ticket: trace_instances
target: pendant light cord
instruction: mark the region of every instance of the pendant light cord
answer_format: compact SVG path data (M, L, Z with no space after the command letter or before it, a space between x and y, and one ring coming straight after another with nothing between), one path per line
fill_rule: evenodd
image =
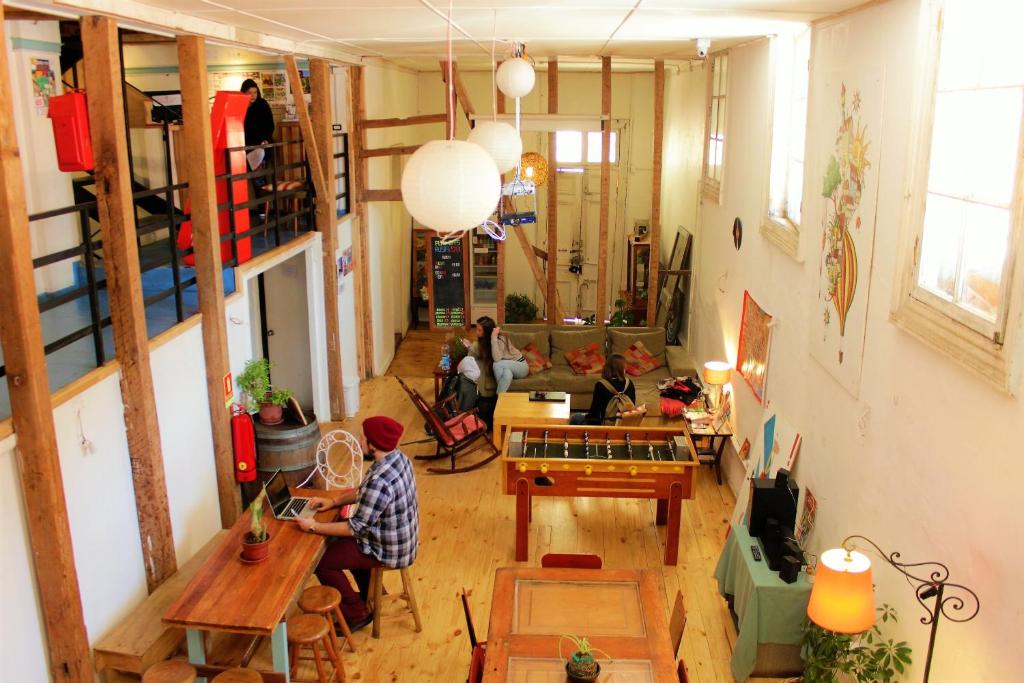
M494 14L492 32L491 59L492 83L492 121L496 122L496 116L498 92L496 82L496 61L495 54L496 36L497 10L494 10Z
M452 29L453 0L449 0L447 31L447 68L448 72L447 83L447 88L449 127L449 141L454 140L455 119L454 112L455 105L454 100L453 68Z

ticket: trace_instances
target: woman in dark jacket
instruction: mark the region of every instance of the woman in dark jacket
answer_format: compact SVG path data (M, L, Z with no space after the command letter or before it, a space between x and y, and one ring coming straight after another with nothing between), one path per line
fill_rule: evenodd
M250 102L244 121L245 145L250 146L258 145L272 142L275 127L272 110L268 102L262 98L259 87L253 79L247 79L242 83L241 91L249 96Z
M602 381L596 383L593 391L591 407L587 413L576 413L571 416L571 424L601 425L605 423L607 407L617 392L624 394L636 405L636 391L635 386L627 376L625 358L620 354L612 354L607 360L602 372ZM620 417L640 417L647 413L646 405L641 405L630 411L621 414ZM611 385L614 390L609 389L605 382Z

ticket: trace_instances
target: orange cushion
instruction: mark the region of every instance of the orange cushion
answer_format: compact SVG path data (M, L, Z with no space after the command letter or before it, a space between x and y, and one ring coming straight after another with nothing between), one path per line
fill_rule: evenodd
M640 376L657 368L662 365L661 361L649 352L642 342L638 340L625 350L623 354L626 360L626 373L632 376Z
M452 436L457 441L461 440L469 435L486 428L485 423L475 415L463 414L444 422Z
M534 342L531 341L520 350L529 366L529 374L536 374L551 368L552 364L548 358L544 356Z
M595 374L601 372L605 363L605 359L596 341L589 344L564 354L570 366L576 374Z

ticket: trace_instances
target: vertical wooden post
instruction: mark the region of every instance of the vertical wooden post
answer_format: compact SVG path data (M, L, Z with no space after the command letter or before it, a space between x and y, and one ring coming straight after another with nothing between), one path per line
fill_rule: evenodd
M611 58L606 56L602 58L602 151L601 166L599 240L596 309L596 324L600 327L604 327L607 311L607 291L608 287L607 276L609 217L610 185L610 131L612 123L611 116Z
M563 316L560 309L557 286L558 266L558 189L557 182L558 178L556 158L556 132L550 132L548 136L548 155L551 171L548 176L547 185L547 300L548 324L561 324ZM558 114L558 64L557 57L551 57L548 61L547 81L548 91L548 114Z
M225 382L230 373L228 352L218 216L210 114L208 105L207 68L204 39L197 36L178 36L177 42L182 101L183 123L182 128L183 158L187 169L184 174L189 178L196 278L198 290L208 398L222 527L229 528L238 518L241 506L239 488L235 480L229 405L224 404Z
M654 108L652 197L649 263L647 286L647 326L656 325L656 314L658 298L660 294L658 285L659 281L661 216L661 191L663 159L664 109L665 72L663 60L654 60Z
M94 154L98 212L116 353L120 366L120 383L142 549L149 592L177 571L150 361L130 174L116 21L110 17L88 16L81 19L86 79L89 88L88 105Z
M0 333L16 441L16 453L36 585L48 647L50 680L59 683L92 683L94 677L73 551L47 377L45 356L32 262L31 245L22 166L16 136L7 49L0 49L0 292ZM6 47L3 6L0 2L0 46Z
M367 144L367 135L363 123L366 117L365 101L364 66L351 66L349 71L351 131L349 136L351 191L355 202L357 219L352 226L352 236L354 259L354 290L355 310L358 332L358 356L362 378L370 378L374 375L373 350L373 329L368 240L368 219L364 195L368 184L369 161L361 155Z
M499 326L505 325L505 308L506 290L505 273L506 245L510 228L506 230L506 240L497 242L497 273L496 294L497 304L496 321ZM506 110L505 95L495 86L494 88L495 106L495 114L504 114ZM498 206L503 208L506 202L503 195ZM505 180L505 174L502 178L503 187ZM496 66L500 66L500 61Z
M335 195L334 188L334 142L332 124L331 74L328 62L322 59L311 59L310 64L310 78L312 125L320 158L320 163L326 177L329 193L325 196L318 196L316 219L317 227L322 236L323 262L323 280L331 420L336 421L344 420L345 414L343 383L343 369L339 339L340 329L338 310L338 279Z

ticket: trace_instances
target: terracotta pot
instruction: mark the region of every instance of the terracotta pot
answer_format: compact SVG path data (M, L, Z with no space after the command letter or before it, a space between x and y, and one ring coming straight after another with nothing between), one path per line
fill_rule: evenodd
M273 425L280 424L283 420L283 407L267 403L261 403L258 416L261 423L267 425Z
M566 662L565 666L568 683L591 683L597 680L600 675L600 663L594 662L595 669L592 674L588 675L580 672L578 668L573 666L572 660Z
M250 543L246 540L243 540L242 547L242 559L247 562L252 563L263 561L269 556L269 549L270 535L268 534L266 540L260 543Z

